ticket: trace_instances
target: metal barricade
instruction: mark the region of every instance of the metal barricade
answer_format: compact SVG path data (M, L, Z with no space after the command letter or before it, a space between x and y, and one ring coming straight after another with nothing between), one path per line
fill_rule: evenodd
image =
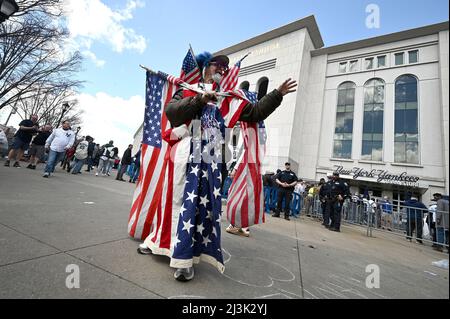
M419 243L425 243L430 244L439 250L442 250L449 247L448 238L448 226L449 212L439 211L432 212L428 209L401 205L395 209L387 209L383 208L385 202L379 201L370 202L366 200L349 200L347 205L343 205L342 212L342 222L349 224L358 225L366 228L367 236L373 236L373 231L380 231L403 237L411 241L415 240Z

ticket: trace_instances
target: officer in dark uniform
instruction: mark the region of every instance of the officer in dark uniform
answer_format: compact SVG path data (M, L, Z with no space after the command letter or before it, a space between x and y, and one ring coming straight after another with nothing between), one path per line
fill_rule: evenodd
M341 216L341 212L343 204L345 198L349 198L351 196L349 190L348 184L343 181L339 178L339 173L334 172L332 182L330 187L331 205L331 213L333 217L332 222L328 230L340 232Z
M327 176L328 180L325 184L321 186L319 194L319 197L321 201L322 210L323 214L323 221L322 225L324 225L327 229L330 225L331 209L331 204L332 202L330 189L331 191L331 185L333 181L332 178L332 173L328 173Z
M284 219L289 220L290 209L290 205L293 191L298 179L295 173L290 170L290 163L286 162L285 165L285 170L280 172L276 176L276 183L278 186L277 211L271 216L276 217L280 217L280 213L282 209L282 204L284 198L285 200L285 208Z

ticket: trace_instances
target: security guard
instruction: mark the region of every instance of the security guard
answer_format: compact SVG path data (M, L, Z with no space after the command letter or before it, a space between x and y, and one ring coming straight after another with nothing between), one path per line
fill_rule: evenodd
M319 196L321 202L323 218L323 222L322 225L323 225L327 228L329 228L330 224L331 202L332 204L331 195L331 191L330 193L332 182L333 182L332 177L332 173L328 173L327 176L328 179L326 183L322 185L320 189Z
M285 170L277 174L275 182L278 186L277 208L276 212L271 216L276 217L280 217L280 213L282 209L282 204L284 198L285 200L285 208L284 219L289 220L290 209L290 205L293 191L298 179L295 173L290 170L290 163L286 162L285 165Z
M349 198L351 196L349 190L348 184L343 181L339 178L339 173L334 172L332 182L330 187L331 205L331 215L333 216L331 226L330 224L329 230L333 231L340 232L341 216L341 212L343 204L345 198Z

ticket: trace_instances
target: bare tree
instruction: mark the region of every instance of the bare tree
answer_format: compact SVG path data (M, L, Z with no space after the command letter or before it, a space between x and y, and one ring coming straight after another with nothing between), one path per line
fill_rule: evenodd
M62 120L69 120L74 127L82 123L82 111L78 109L79 104L77 99L75 98L76 92L69 88L48 88L40 87L36 89L36 93L33 97L19 99L15 106L18 115L23 119L29 118L33 114L39 115L39 125L50 125L57 128ZM68 107L64 108L65 103Z
M14 105L20 101L29 101L44 93L71 89L73 91L80 87L82 82L71 78L80 70L82 58L79 52L70 53L64 52L65 41L69 35L68 31L58 23L63 11L61 1L53 0L22 0L18 2L21 11L14 18L0 25L0 111L3 107Z

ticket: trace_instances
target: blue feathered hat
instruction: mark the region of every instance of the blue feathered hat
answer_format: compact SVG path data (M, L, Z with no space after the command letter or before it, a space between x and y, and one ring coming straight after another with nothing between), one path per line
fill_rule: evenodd
M214 56L210 53L205 51L206 52L201 53L196 56L196 60L198 65L201 70L205 67L208 66L209 63L213 57Z
M214 56L210 53L205 51L206 52L201 53L196 56L196 60L198 65L201 70L206 67L212 62L217 62L225 66L228 66L229 62L229 58L228 57L224 55L220 55Z

